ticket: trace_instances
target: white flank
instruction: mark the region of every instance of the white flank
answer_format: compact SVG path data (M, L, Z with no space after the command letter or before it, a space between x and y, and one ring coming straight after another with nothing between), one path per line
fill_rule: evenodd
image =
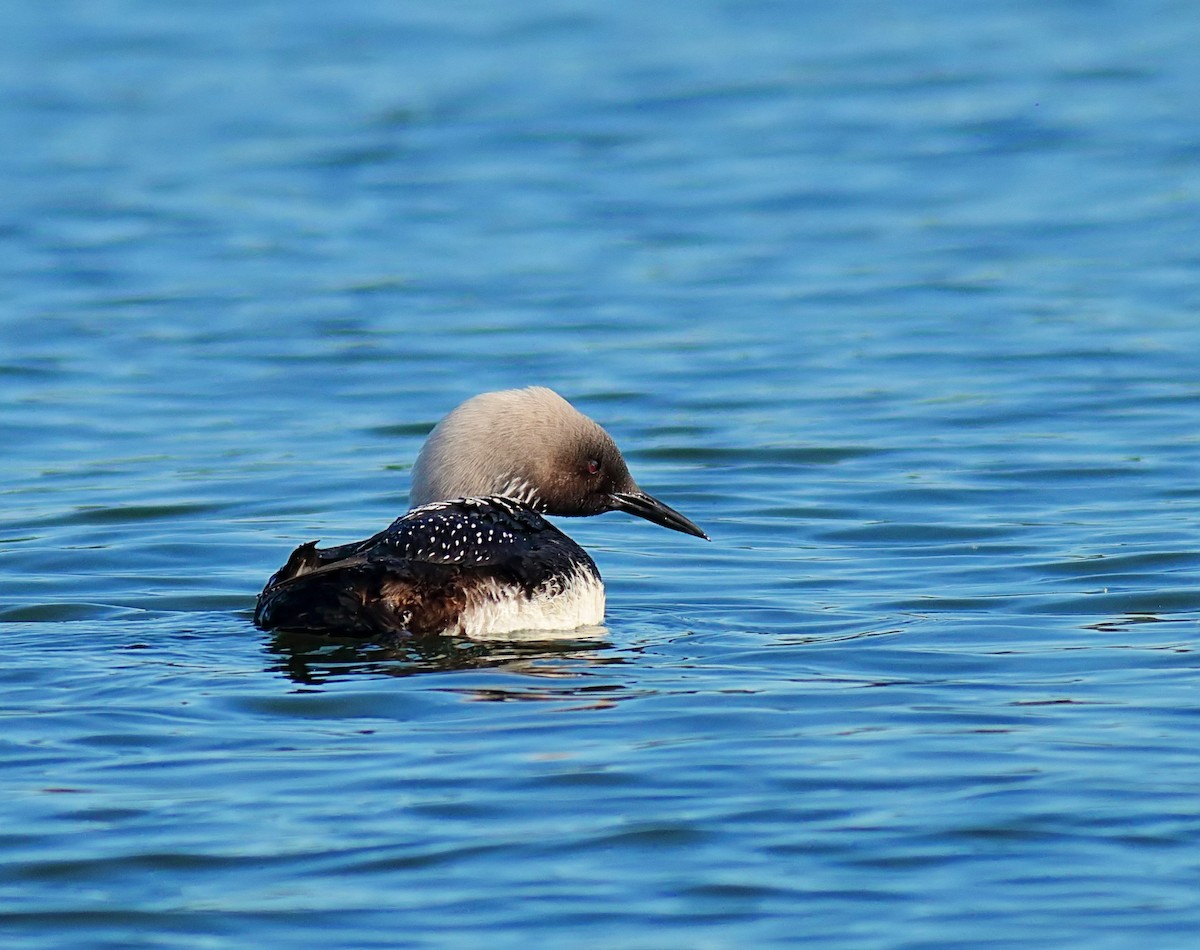
M605 592L601 580L591 572L582 571L560 583L552 581L538 589L529 597L491 582L474 591L459 620L460 633L475 639L492 639L520 631L543 630L572 630L580 627L601 625L605 608Z

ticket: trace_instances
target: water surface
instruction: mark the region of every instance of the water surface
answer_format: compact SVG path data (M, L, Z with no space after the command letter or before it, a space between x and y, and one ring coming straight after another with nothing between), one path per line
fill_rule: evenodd
M1191 947L1199 922L1199 429L1200 24L1189 4L849 4L823 11L782 3L436 5L359 0L303 9L253 2L184 5L112 0L84 5L26 5L0 39L0 283L1 688L0 930L6 947L412 946L825 947ZM411 461L437 418L474 392L533 383L553 386L614 433L640 483L707 529L711 545L618 514L561 524L593 553L609 585L606 627L554 640L420 642L394 649L259 632L250 622L254 594L297 542L365 537L405 509Z

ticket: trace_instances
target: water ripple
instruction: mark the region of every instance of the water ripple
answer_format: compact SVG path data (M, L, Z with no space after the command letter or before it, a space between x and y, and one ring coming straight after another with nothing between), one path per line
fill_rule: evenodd
M0 36L4 181L0 390L3 693L0 931L12 947L396 946L772 946L887 947L1187 947L1200 926L1195 884L1198 682L1196 357L1197 21L1185 4L862 7L779 3L568 6L537 0L522 5L222 4L13 5ZM711 545L617 514L561 522L595 556L609 588L605 627L550 640L358 642L265 634L250 623L254 594L297 542L362 538L402 512L419 443L448 408L478 391L532 383L557 387L615 433L639 482L708 528Z

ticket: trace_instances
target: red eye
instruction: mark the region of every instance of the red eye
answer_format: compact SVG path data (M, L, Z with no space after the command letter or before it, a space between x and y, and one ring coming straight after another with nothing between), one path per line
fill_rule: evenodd
M587 473L593 476L599 474L601 466L599 462L595 459L587 461Z

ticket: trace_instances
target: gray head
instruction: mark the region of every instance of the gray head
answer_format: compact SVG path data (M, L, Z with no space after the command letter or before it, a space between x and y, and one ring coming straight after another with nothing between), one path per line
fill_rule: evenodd
M606 431L549 388L534 387L477 395L458 406L433 429L419 455L412 474L411 505L416 506L451 498L493 495L504 495L545 513L557 515L592 515L620 509L669 528L704 538L705 533L685 517L637 487L616 444Z

